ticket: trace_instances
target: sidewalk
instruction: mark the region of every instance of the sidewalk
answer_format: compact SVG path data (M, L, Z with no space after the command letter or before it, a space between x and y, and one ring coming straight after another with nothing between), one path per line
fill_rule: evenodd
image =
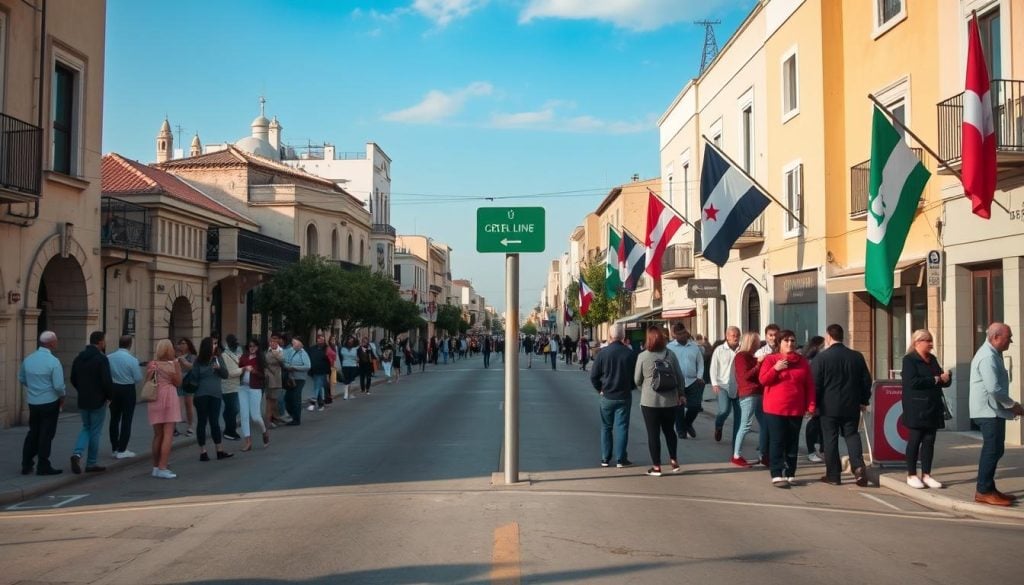
M27 425L0 429L0 507L30 499L75 483L96 474L84 473L77 475L71 472L70 458L81 427L81 418L77 412L67 412L61 414L52 444L51 463L55 468L63 469L63 474L52 476L24 475L20 474L23 443L28 430ZM136 405L129 448L137 454L136 458L116 460L112 457L108 432L109 410L101 434L98 464L107 468L106 473L132 465L151 465L151 443L153 434L147 418L147 407L145 403ZM172 450L196 444L196 438L182 435L173 440ZM372 386L383 384L387 381L381 374L373 378ZM179 429L183 431L186 427L185 423L179 423Z

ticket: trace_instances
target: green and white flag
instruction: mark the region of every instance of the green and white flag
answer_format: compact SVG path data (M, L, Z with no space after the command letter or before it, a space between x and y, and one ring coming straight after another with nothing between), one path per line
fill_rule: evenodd
M900 257L924 188L931 175L878 108L876 106L873 117L867 228L865 281L866 289L872 296L885 305L889 304L893 293L894 271Z
M619 273L619 265L618 252L620 245L620 236L610 224L609 226L608 246L606 257L606 275L605 277L607 298L611 299L617 297L619 288L623 285Z

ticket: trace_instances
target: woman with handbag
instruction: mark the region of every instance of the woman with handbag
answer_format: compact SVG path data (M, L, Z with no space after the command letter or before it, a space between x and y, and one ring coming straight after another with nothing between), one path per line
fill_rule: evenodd
M167 479L174 479L177 475L168 469L168 464L176 423L181 421L181 406L176 392L181 384L182 375L180 363L176 358L174 344L167 338L157 343L154 359L147 365L147 378L152 378L153 382L147 381L144 390L144 399L148 397L150 385L155 385L155 395L151 401L147 401L147 418L153 428L154 434L151 448L153 463L152 477Z
M218 461L234 455L224 451L222 445L222 434L219 419L223 401L223 394L221 384L228 376L228 370L222 358L216 354L216 341L211 337L206 337L201 342L199 352L191 370L190 375L194 384L194 402L197 414L197 442L200 449L200 461L209 461L206 445L206 430L209 425L211 437L214 443Z
M244 440L242 451L248 451L252 450L251 427L253 423L262 429L262 438L264 447L269 446L269 435L261 413L261 407L266 365L264 352L260 351L259 344L256 339L252 339L247 343L245 353L239 358L239 365L242 371L239 389L239 399L242 436Z
M931 477L935 441L938 429L944 428L945 412L943 390L951 385L951 371L943 371L936 357L932 354L933 338L928 330L920 329L913 333L910 346L903 359L901 376L903 391L902 401L904 425L910 430L906 451L907 485L917 489L928 487L937 489L942 487L941 483ZM917 463L920 455L921 475L917 475Z

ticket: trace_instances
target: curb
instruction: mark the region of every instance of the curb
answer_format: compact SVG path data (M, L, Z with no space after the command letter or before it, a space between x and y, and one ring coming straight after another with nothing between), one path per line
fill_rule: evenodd
M940 495L939 490L923 489L916 489L908 486L904 480L899 478L894 474L882 474L879 478L879 485L902 495L927 507L951 512L958 515L981 516L992 516L1002 518L1018 520L1024 520L1024 509L1019 505L1008 507L1000 507L954 499L950 496Z

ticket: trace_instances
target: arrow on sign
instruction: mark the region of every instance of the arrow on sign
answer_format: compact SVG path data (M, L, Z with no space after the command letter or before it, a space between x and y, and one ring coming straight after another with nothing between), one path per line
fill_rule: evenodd
M499 242L503 245L507 247L510 244L522 244L522 240L510 240L506 238L504 238Z

